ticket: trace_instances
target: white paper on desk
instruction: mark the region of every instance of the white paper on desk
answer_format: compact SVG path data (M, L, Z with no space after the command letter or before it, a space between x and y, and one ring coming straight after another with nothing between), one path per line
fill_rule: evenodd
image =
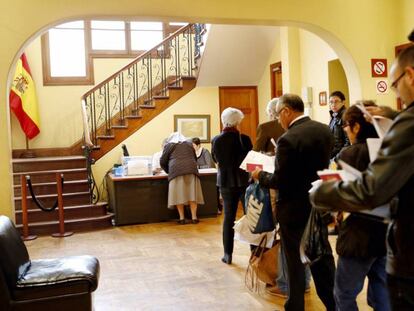
M269 156L265 154L251 150L247 155L243 161L240 166L240 168L246 171L247 171L247 164L251 164L253 165L255 164L262 165L264 171L271 173L274 173L275 166L274 168L275 157L273 156Z

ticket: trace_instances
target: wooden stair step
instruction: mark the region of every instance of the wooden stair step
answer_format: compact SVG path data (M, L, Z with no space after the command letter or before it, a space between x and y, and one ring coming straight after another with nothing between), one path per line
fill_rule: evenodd
M71 206L90 203L90 192L79 192L75 193L63 193L63 204L66 206ZM50 207L56 202L57 198L57 194L50 194L48 195L36 195L37 199L41 201L46 207ZM33 208L37 208L36 204L29 195L27 198L27 205L28 209ZM21 197L15 197L14 202L15 200L15 210L21 210Z
M64 221L65 227L65 231L71 231L75 232L90 231L99 229L103 229L112 227L112 220L113 214L109 213L103 216L75 219L68 219ZM35 222L29 224L29 233L39 235L45 235L57 232L59 231L59 221L47 221L45 222ZM22 230L22 224L15 225L18 229Z
M76 192L89 191L89 181L86 179L82 179L80 180L74 180L64 181L64 185L63 190L64 193L72 192ZM32 184L33 189L36 195L41 195L45 194L56 193L57 191L56 181L47 182L33 183ZM17 184L13 186L14 188L14 196L21 196L21 184Z
M87 179L87 171L86 167L84 168L70 169L66 169L35 171L29 171L13 173L13 184L20 184L20 175L28 175L31 177L32 183L47 182L56 181L56 173L60 173L64 175L65 181L83 179Z
M169 99L169 96L159 95L155 95L157 96L153 96L153 99L157 100L158 99Z
M70 206L64 206L64 218L69 219L88 218L93 217L102 216L107 214L107 202L99 202L95 204L90 204ZM49 212L45 212L37 208L28 209L28 219L29 223L37 222L41 222L54 221L59 219L59 212L57 207L55 210ZM22 211L17 209L15 214L16 218L16 224L22 224Z
M125 117L128 119L141 119L142 117L143 116L129 115Z
M35 196L39 199L56 198L57 196L57 194L55 193L51 194L37 195ZM63 197L67 197L75 195L80 195L89 194L89 191L85 191L85 192L66 193L63 193ZM26 196L27 200L33 199L28 191L28 195ZM14 198L16 202L16 200L20 200L23 198L20 196Z
M122 125L112 125L111 127L114 129L123 129L128 128L128 125L126 124Z
M27 159L12 159L13 171L14 173L30 171L38 171L49 170L53 169L58 170L78 168L85 168L87 161L86 157L82 156L64 156L59 157L46 157Z
M168 89L173 90L182 90L182 86L176 86L170 85L169 87L168 85Z
M112 140L116 137L113 135L100 135L96 137L99 139L108 140Z

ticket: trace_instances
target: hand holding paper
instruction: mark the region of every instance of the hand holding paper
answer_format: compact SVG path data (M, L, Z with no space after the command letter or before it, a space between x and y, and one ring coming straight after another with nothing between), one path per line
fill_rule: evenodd
M267 172L273 173L274 171L274 157L269 156L255 151L249 151L249 152L241 164L240 167L242 169L249 172L253 171L258 167Z

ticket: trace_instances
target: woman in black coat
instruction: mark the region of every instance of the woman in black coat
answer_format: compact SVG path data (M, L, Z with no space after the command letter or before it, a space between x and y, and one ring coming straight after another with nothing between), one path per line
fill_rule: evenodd
M334 292L335 299L338 310L358 310L356 298L364 286L365 276L369 279L367 296L368 304L375 310L391 310L387 291L385 265L386 246L385 239L387 226L382 222L365 218L357 214L351 214L340 223L336 250L339 254L335 279ZM377 137L374 126L366 121L361 110L355 105L348 108L343 117L343 126L352 146L343 148L337 157L360 171L365 171L370 161L366 139Z
M222 133L212 139L212 154L214 161L218 163L217 185L220 189L224 204L223 238L224 254L222 260L224 263L231 264L234 244L234 231L233 227L237 211L238 203L241 199L244 207L244 201L245 191L248 184L249 174L238 167L241 163L248 153L252 148L252 144L249 136L239 133L239 126L244 116L240 110L229 107L222 111L221 117L223 128Z

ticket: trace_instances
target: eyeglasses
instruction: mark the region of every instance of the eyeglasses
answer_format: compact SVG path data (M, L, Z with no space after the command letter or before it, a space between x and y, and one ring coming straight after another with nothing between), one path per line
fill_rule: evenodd
M392 81L391 88L396 89L397 89L399 81L401 80L406 73L406 71L404 71L393 83Z
M277 120L278 119L279 120L281 113L285 108L288 108L285 106L280 109L280 110L275 112L275 116Z
M340 100L332 100L330 101L329 102L330 105L335 105L343 102Z

